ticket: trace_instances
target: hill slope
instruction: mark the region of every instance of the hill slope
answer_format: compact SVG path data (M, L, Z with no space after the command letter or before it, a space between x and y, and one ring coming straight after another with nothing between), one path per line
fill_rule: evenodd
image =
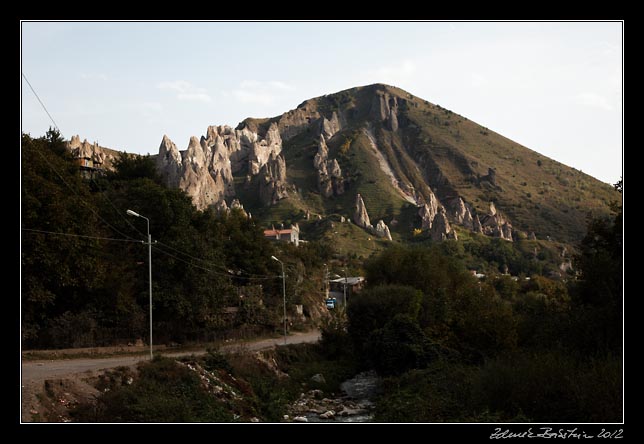
M210 127L200 141L192 137L188 151L179 152L174 144L164 137L156 163L169 182L186 189L203 208L210 205L221 208L235 197L254 215L267 223L292 223L336 215L362 223L354 214L357 194L361 195L373 226L381 219L388 225L394 240L409 237L414 229L426 229L436 240L456 235L449 225L461 225L467 229L510 240L535 234L537 238L573 242L584 236L587 214L599 215L609 212L609 203L619 197L611 186L518 144L455 113L392 86L373 84L307 100L294 109L271 119L246 119L235 129L228 127Z

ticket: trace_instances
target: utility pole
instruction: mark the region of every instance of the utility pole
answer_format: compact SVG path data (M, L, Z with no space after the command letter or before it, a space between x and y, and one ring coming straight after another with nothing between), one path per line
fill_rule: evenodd
M281 265L282 270L283 292L283 317L284 339L284 345L286 345L287 341L286 307L286 303L285 280L285 275L284 266L283 262L274 256L271 256L271 259L278 261Z
M152 263L151 248L152 244L148 218L128 209L126 213L131 216L142 218L146 220L147 224L147 229L149 261L149 317L149 338L150 356L150 360L154 359L153 358L153 333L152 300Z

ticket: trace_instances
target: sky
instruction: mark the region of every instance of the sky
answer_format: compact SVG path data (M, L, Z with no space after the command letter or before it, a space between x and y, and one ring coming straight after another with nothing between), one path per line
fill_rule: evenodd
M22 22L21 27L21 68L66 139L74 135L120 151L156 154L164 133L182 149L187 148L190 136L202 136L209 125L236 125L247 117L273 117L294 108L307 99L377 82L393 85L464 116L531 149L611 184L622 176L623 146L623 22ZM38 138L53 124L22 77L22 131Z

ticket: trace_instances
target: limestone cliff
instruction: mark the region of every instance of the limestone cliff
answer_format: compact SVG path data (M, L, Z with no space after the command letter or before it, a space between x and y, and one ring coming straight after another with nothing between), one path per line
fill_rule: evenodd
M317 179L318 189L323 196L328 198L334 195L338 196L344 193L345 187L341 168L336 159L329 159L328 156L329 151L326 143L324 134L321 134L318 144L318 150L313 161L313 165L317 172Z
M247 126L237 129L226 126L209 126L205 135L199 140L192 136L187 150L180 152L172 141L167 136L163 137L156 160L157 169L168 186L181 188L189 194L197 208L204 209L212 205L220 208L224 198L236 196L233 174L246 170L249 177L258 176L265 166L272 160L273 164L260 179L262 195L266 200L275 201L285 197L285 180L270 179L270 174L278 174L286 178L284 159L278 157L282 149L282 141L277 124L272 123L262 136ZM265 179L268 170L269 180Z
M288 197L286 170L286 165L284 157L280 155L272 154L269 160L262 168L259 179L259 198L263 205L271 205L276 203L280 200Z

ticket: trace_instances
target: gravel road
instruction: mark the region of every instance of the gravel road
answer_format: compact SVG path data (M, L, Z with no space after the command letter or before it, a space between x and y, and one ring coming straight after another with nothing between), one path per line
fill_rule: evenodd
M74 374L113 368L121 366L130 366L149 358L147 354L139 356L127 356L104 358L91 358L56 360L39 360L22 362L22 385L35 382L40 382L52 378L63 378ZM272 338L259 340L242 342L234 342L223 346L220 350L224 352L231 352L239 350L257 351L284 344L284 338ZM320 338L320 331L312 331L301 333L297 332L286 337L286 344L308 343L317 342ZM176 357L193 354L198 355L206 353L205 349L195 351L172 353L163 352L163 356Z

